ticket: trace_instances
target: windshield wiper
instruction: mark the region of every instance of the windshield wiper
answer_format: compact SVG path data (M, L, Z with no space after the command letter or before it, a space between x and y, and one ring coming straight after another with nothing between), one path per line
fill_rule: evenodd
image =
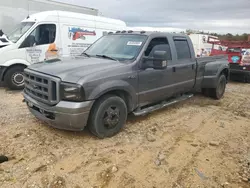
M117 59L110 57L111 56L97 54L96 57L100 57L112 60L117 61L119 61Z
M85 52L84 52L80 55L86 55L84 56L90 57L90 55Z

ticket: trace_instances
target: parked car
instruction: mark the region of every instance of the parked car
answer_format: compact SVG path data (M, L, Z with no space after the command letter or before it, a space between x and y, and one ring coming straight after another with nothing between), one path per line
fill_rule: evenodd
M122 21L103 17L64 11L46 11L31 15L22 21L15 31L8 35L8 40L13 44L0 48L0 81L4 81L5 85L11 89L24 89L24 83L23 70L29 65L47 60L55 59L65 57L74 57L78 56L90 45L106 33L113 31L122 30L126 28L126 24Z
M224 94L229 72L227 59L222 57L210 57L196 58L190 38L186 35L155 32L118 32L104 36L97 41L86 50L79 59L60 61L49 64L40 63L32 65L25 69L25 88L23 94L28 107L32 114L56 128L77 131L82 131L87 125L92 133L100 138L110 137L118 133L126 123L128 113L132 113L136 116L148 114L153 111L192 97L195 92L202 90L204 94L215 99L221 99Z
M230 66L230 78L233 80L242 81L248 83L250 82L250 49L245 49L242 55L240 63L231 63Z

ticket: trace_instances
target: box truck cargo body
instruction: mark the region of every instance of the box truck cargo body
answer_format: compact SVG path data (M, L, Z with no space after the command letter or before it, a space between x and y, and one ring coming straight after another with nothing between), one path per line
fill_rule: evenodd
M0 3L0 29L2 29L4 33L8 34L14 29L15 25L19 23L25 18L29 15L40 12L45 11L59 10L63 11L67 11L85 14L94 15L98 15L98 10L96 9L85 7L67 4L58 2L51 0L1 0Z
M196 56L209 56L211 52L212 46L212 44L207 43L208 37L212 35L202 34L190 34L189 36L193 43L194 48ZM215 45L214 48L219 48L219 46L217 45Z

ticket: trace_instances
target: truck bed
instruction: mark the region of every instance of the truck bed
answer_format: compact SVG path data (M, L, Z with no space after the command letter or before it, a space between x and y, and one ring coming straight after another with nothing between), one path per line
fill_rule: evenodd
M198 57L197 60L198 63L206 62L210 62L218 60L224 60L222 59L227 60L228 55L227 57L227 55L218 55L216 56L212 56L202 57Z

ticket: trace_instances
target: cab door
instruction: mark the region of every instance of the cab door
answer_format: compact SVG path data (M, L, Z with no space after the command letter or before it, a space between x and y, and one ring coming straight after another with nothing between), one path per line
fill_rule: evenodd
M156 70L152 68L147 68L146 70L140 69L138 75L138 89L139 89L138 93L138 98L140 106L143 106L151 103L160 101L169 97L173 94L174 85L172 77L173 75L171 66L167 66L166 69L160 70ZM172 59L170 46L166 37L158 37L151 39L151 40L145 52L144 53L146 57L152 57L154 53L154 51L166 51L167 53L166 59L167 63L167 64L171 64ZM139 63L144 63L143 60Z
M25 48L26 52L26 57L27 61L31 63L31 64L41 62L45 60L56 59L54 58L59 58L59 50L58 45L59 43L58 38L59 40L57 29L57 24L51 23L45 23L37 26L24 41L20 47L21 48Z

